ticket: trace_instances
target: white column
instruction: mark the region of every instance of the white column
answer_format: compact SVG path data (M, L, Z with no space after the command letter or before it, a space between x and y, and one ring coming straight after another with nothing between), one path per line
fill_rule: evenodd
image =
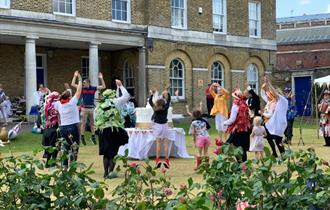
M28 36L26 37L25 48L25 87L26 107L26 113L28 117L31 108L34 104L34 93L37 89L37 83L36 62L36 47L35 40L39 38L35 36Z
M98 50L98 45L101 43L95 42L91 42L89 48L89 77L92 86L98 86L99 82L98 79L99 67Z
M139 64L138 83L138 105L144 107L146 104L147 97L147 93L146 68L146 51L144 47L140 48L139 49Z

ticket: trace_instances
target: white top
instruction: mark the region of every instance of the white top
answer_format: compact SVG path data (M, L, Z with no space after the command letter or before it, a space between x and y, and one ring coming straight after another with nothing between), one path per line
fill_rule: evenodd
M270 119L269 119L265 125L268 130L270 134L275 135L282 137L287 126L287 117L288 103L286 98L280 95L279 94L279 98L276 104L276 106L273 114Z
M235 120L236 120L239 109L239 108L240 107L235 104L233 104L231 110L230 118L224 122L224 125L228 126L235 122Z
M63 126L75 124L80 122L79 115L79 111L77 106L78 100L76 97L77 96L73 96L68 103L62 104L59 101L55 103L55 109L58 110L58 111L60 115L60 126Z
M128 102L130 98L130 95L124 86L121 85L118 89L117 87L116 93L116 97L117 97L115 100L115 104L117 108L121 108L124 104ZM121 90L122 96L119 97L119 89Z

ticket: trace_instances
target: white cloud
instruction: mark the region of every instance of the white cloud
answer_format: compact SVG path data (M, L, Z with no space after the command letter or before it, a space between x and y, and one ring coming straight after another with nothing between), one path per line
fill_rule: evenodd
M300 4L303 5L307 5L311 3L311 1L309 0L300 0Z
M330 13L330 4L328 4L327 9L327 13Z

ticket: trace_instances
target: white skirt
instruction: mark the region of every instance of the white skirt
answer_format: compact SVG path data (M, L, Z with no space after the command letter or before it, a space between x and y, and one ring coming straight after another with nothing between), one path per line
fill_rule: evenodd
M154 138L161 139L166 139L164 138L168 139L169 137L169 128L167 123L163 124L154 123L152 127L152 131L154 136L156 137Z
M227 126L224 125L224 122L227 120L229 120L221 114L219 113L217 113L215 117L216 130L217 129L219 131L225 132L227 130Z

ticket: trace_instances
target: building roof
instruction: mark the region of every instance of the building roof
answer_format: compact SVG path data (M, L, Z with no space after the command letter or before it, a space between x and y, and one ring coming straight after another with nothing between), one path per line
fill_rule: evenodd
M293 28L289 29L277 30L277 45L296 44L314 43L323 42L329 42L330 40L330 26L319 26L321 27Z
M277 24L289 23L300 22L312 21L323 20L330 19L330 13L324 13L322 14L307 15L297 16L289 17L277 18L276 20Z

